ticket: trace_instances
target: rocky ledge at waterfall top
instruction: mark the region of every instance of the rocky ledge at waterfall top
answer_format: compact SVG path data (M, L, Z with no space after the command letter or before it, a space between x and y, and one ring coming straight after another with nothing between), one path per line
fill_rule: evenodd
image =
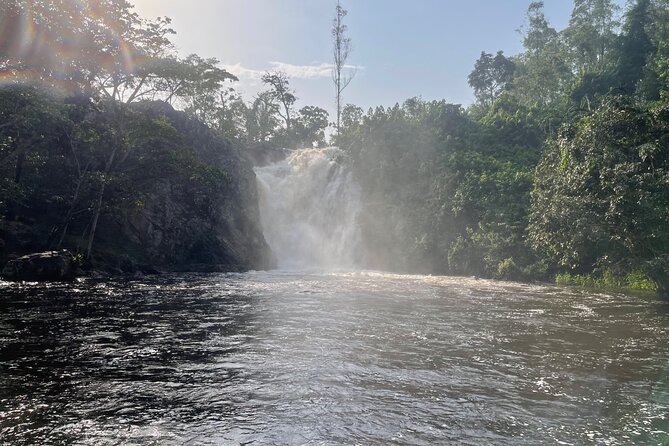
M244 155L244 147L218 137L205 125L163 102L146 101L132 105L132 112L143 119L158 121L172 127L181 147L186 147L190 162L209 167L223 173L224 179L215 187L216 193L198 194L198 189L192 186L193 179L187 176L169 175L161 172L148 174L137 206L127 208L121 212L103 212L100 217L93 253L93 267L113 272L131 273L142 270L142 265L149 265L163 271L240 271L252 269L269 269L273 264L273 258L260 226L256 178L250 162ZM6 261L24 254L52 249L44 237L44 229L39 227L39 218L34 221L10 222L0 228L0 240ZM142 159L153 157L160 151L162 157L170 157L169 151L162 146L159 138L154 141L135 147L122 162L128 171L146 169ZM63 247L75 251L82 248L73 238L69 244L65 243Z

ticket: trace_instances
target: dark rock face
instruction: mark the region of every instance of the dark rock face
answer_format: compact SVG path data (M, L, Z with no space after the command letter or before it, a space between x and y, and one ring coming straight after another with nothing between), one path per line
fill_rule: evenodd
M145 102L134 105L136 109L150 118L167 118L183 139L195 152L199 161L228 173L228 179L219 194L207 198L211 211L204 215L193 213L193 197L186 196L179 187L168 180L158 182L140 210L126 216L127 221L121 225L122 234L132 246L132 251L141 253L134 260L150 263L160 268L189 271L211 270L216 271L240 271L252 269L270 269L274 263L271 251L264 238L260 223L256 178L250 162L244 155L242 147L218 137L205 125L174 109L164 102Z
M263 236L259 216L257 182L251 162L240 144L220 138L204 124L162 102L141 102L130 106L124 113L127 143L116 157L104 195L90 258L79 274L94 271L129 275L176 271L237 271L269 269L274 265L271 251ZM24 212L16 218L0 218L0 266L17 256L67 247L72 252L85 253L99 185L94 181L86 181L75 207L82 214L69 220L66 237L58 241L69 203L53 200L50 187L65 172L56 169L75 169L72 160L50 155L53 163L40 168L45 172L34 173L26 180L36 182ZM8 264L5 277L20 280L59 280L70 274L67 264L53 270L22 260ZM108 124L116 119L103 104L85 117L76 117L104 133L114 126ZM100 172L108 158L105 136L88 158ZM53 193L69 200L72 189L64 187Z
M75 275L75 263L72 254L66 250L61 251L51 251L27 255L9 261L2 270L2 278L15 281L65 281L72 280Z

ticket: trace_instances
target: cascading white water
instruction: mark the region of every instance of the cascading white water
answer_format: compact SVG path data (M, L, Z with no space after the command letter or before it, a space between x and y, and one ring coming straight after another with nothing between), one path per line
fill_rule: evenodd
M294 151L283 161L255 169L260 188L260 211L265 238L274 252L280 269L349 269L355 266L356 249L359 238L356 220L360 206L360 192L351 175L346 154L338 148L331 147L319 149L303 149Z

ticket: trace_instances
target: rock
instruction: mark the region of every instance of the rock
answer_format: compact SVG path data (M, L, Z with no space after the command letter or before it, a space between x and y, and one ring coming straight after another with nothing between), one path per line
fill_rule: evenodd
M138 265L144 263L154 265L165 270L184 269L193 264L204 264L212 269L228 271L240 269L269 269L274 266L274 260L263 234L259 216L257 181L251 161L245 156L245 148L238 143L221 138L200 122L160 101L137 102L132 109L148 118L167 120L179 135L182 144L192 149L193 161L217 169L226 175L217 185L215 193L196 199L190 192L200 187L173 176L167 176L154 182L152 188L142 199L142 206L130 209L122 215L114 215L113 222L102 219L96 238L107 247L112 247L115 252L125 252L135 260L118 266L128 275L138 270L145 274L150 274ZM139 148L127 159L130 163L150 148ZM274 150L267 157L286 157L282 150ZM121 233L109 231L119 228Z
M110 278L110 275L106 273L96 270L91 270L87 272L87 276L92 279L97 280L101 280Z
M66 250L60 251L50 251L26 255L9 261L2 270L2 277L7 280L18 281L68 281L74 279L76 266L72 254Z
M119 261L119 269L124 273L129 274L133 274L137 272L137 268L134 262L127 255L122 257Z
M147 264L139 264L138 266L137 264L137 269L142 273L146 275L159 275L163 273L151 265Z

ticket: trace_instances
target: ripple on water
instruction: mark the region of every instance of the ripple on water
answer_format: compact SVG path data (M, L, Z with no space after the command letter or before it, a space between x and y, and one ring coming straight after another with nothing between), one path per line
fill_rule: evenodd
M85 281L50 286L0 283L0 439L9 444L327 444L651 444L661 442L669 430L668 305L648 298L588 293L575 290L462 278L399 275L365 271L305 274L293 272L170 276L126 283Z

